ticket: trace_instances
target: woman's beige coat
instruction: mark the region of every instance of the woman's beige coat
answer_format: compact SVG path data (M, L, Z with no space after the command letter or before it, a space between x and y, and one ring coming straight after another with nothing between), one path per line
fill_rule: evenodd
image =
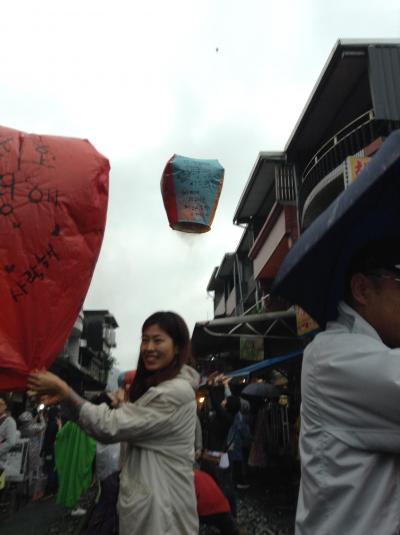
M120 535L198 535L198 522L193 474L196 409L195 393L199 377L196 371L185 365L177 377L150 389L134 403L125 403L117 410L110 410L105 404L98 406L88 403L83 404L80 412L79 421L84 430L103 443L126 442L126 453L120 478L120 488L118 506L120 521Z

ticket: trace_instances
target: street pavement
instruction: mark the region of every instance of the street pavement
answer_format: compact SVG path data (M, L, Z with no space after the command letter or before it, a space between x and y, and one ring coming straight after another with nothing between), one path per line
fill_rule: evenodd
M56 504L54 499L47 502L31 502L24 506L16 512L8 519L0 519L0 531L1 535L42 535L47 532L50 525L61 517L64 513L64 508Z
M294 468L284 469L279 462L274 465L271 464L268 468L254 468L250 470L248 477L250 484L249 489L237 490L238 525L241 531L241 535L293 535L299 483L299 475ZM202 526L200 535L213 535L218 532L208 527Z
M28 503L22 507L9 518L5 519L0 518L0 535L77 535L81 533L88 517L72 517L69 509L56 503L55 496L47 499ZM80 499L79 506L90 511L95 499L97 488L93 487Z
M278 488L274 490L262 488L256 486L247 490L238 490L238 525L247 535L293 535L294 531L294 523L297 495L297 489Z
M248 535L294 535L294 520L298 486L297 480L288 477L278 471L259 470L248 477L251 483L250 489L237 490L238 506L238 523L242 533ZM83 535L87 517L72 517L69 510L62 506L56 504L54 497L43 501L30 502L23 506L9 519L0 518L0 535ZM81 499L79 505L89 511L93 505L97 489L93 486ZM217 533L210 528L202 527L200 535L209 535Z

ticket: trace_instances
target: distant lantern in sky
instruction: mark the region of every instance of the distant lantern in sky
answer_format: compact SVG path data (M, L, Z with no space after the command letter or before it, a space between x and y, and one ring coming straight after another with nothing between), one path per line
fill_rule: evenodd
M191 233L203 233L210 230L218 203L224 179L224 169L217 160L197 159L174 155L166 164L161 181L161 191L170 226L175 230Z

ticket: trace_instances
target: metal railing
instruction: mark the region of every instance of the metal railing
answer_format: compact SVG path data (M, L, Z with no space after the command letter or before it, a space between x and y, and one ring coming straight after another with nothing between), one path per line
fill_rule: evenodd
M299 191L298 207L300 216L300 222L304 220L304 209L310 196L318 184L322 180L332 171L340 165L347 157L358 153L374 141L379 137L386 137L393 130L400 127L400 122L396 121L376 120L373 110L370 110L355 119L329 139L315 154L305 167L302 173L301 183Z
M275 178L276 196L276 200L282 203L290 203L296 201L296 191L295 184L293 166L291 165L283 164L275 167Z
M338 148L338 145L342 143L359 130L373 121L375 117L373 110L369 110L352 121L342 129L340 130L325 143L320 148L311 159L306 166L302 174L302 184L306 181L308 177L315 167L324 159L328 156L331 151Z

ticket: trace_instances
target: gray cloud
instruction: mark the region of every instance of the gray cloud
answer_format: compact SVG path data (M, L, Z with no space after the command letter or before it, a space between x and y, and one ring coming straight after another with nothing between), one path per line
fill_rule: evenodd
M65 6L46 0L38 4L22 0L2 8L2 41L10 45L2 48L2 120L5 125L28 131L88 138L111 162L109 211L103 246L85 304L86 308L107 308L114 314L120 326L115 354L122 368L132 368L136 362L141 325L146 316L158 309L172 309L182 314L192 329L196 321L212 317L212 302L206 293L206 286L215 265L219 264L224 253L235 249L242 231L231 224L234 212L259 150L282 150L338 37L395 37L399 35L400 11L398 0L338 1L330 3L313 0L284 0L275 4L261 0L228 0L210 1L180 0L139 2L71 1ZM208 234L185 237L169 228L160 193L160 179L165 163L174 153L200 158L217 158L225 168L225 181L212 230Z

